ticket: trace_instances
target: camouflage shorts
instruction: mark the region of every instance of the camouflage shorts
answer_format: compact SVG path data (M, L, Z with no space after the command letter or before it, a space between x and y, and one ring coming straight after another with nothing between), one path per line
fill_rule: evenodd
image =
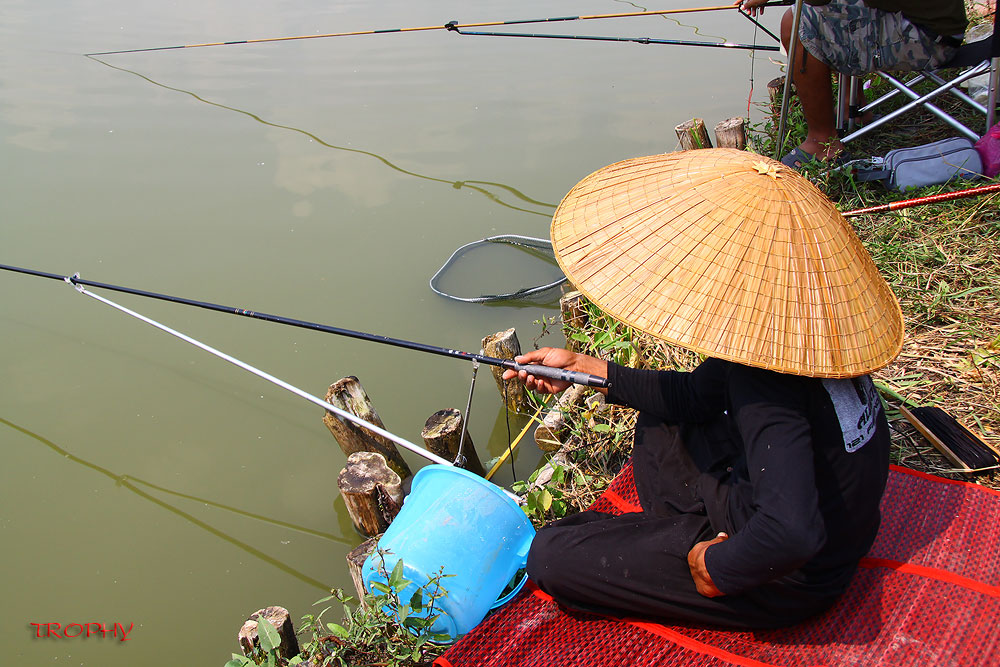
M879 70L919 70L936 66L950 57L955 49L937 43L900 14L870 8L860 0L832 0L828 4L815 6L803 3L800 23L799 38L806 50L836 71L852 75L859 75Z

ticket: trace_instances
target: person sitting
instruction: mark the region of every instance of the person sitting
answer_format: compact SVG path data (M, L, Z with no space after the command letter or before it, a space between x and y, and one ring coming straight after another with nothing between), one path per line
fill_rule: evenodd
M859 561L872 545L879 525L879 503L888 473L889 431L881 404L870 377L826 381L788 375L709 358L691 372L635 370L562 349L545 348L517 357L517 361L582 371L610 379L608 401L638 409L632 463L642 511L618 516L589 510L540 529L528 555L528 575L541 589L568 606L604 614L700 622L743 628L765 628L794 624L829 607L845 590ZM525 375L527 387L546 394L561 391L569 384Z
M961 42L967 25L964 0L804 0L800 18L799 35L791 73L807 125L807 135L803 142L781 159L785 165L797 168L813 160L835 163L843 161L845 149L837 134L830 70L857 77L875 71L910 71L936 67L950 59ZM781 39L786 51L789 47L793 21L793 11L789 8L781 19ZM767 0L738 0L737 5L752 15L759 13Z
M829 607L847 587L859 562L873 543L880 524L879 504L888 475L890 429L870 373L895 359L903 342L902 314L893 294L847 222L821 191L795 170L762 156L729 149L700 149L625 160L592 173L565 196L553 218L551 234L555 257L570 282L605 313L655 338L699 352L705 358L693 371L635 369L569 350L547 347L519 356L516 361L583 372L608 379L607 400L638 410L633 436L632 471L642 511L616 515L589 510L540 527L528 553L527 573L539 588L567 607L614 616L712 624L738 628L770 628L794 624ZM528 388L545 394L563 391L570 384L508 369L503 379L520 378Z

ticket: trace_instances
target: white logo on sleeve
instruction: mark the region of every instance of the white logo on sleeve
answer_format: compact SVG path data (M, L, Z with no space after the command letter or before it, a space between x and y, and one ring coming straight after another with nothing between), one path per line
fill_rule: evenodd
M846 451L853 452L859 449L871 439L876 427L876 417L881 409L881 404L870 376L848 379L822 379L823 384L830 397L841 427Z

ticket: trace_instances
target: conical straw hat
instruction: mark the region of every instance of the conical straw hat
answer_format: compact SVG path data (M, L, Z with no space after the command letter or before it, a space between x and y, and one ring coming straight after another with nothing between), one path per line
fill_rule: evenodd
M902 349L903 327L899 304L856 235L830 200L805 178L775 160L733 149L702 149L624 160L593 173L568 192L553 217L551 236L558 263L575 287L611 316L656 337L714 357L784 373L831 378L860 376L888 364Z

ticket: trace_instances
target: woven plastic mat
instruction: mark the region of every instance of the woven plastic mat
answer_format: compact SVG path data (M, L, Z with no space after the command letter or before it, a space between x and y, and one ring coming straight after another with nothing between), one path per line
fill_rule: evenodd
M528 587L519 597L491 615L435 662L435 667L553 667L622 665L688 667L744 666L748 667L793 666L996 666L1000 660L1000 493L977 485L947 480L893 466L882 503L883 527L845 595L827 612L795 627L770 631L738 631L610 618L567 610L536 588ZM630 465L591 508L610 512L639 511Z

